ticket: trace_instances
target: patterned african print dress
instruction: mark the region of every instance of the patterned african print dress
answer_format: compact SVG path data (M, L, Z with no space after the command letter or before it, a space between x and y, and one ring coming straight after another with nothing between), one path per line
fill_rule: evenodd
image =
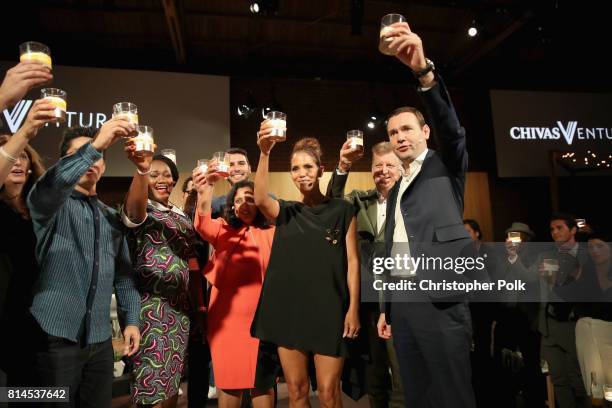
M146 220L139 225L133 223L122 213L124 223L131 228L129 244L138 280L138 286L141 296L141 306L140 321L141 341L139 351L133 356L134 368L131 384L133 402L137 404L156 404L173 396L178 392L189 334L189 318L190 304L188 290L190 269L198 270L193 244L196 236L191 223L177 208L170 209L158 203L149 200Z

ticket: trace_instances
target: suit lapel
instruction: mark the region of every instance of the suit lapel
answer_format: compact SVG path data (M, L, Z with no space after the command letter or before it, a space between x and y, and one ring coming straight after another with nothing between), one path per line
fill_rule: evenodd
M376 209L374 206L374 218L371 217L372 206L371 203L375 202L375 198L368 197L373 195L376 197L375 191L368 191L366 196L359 197L355 197L356 203L359 206L360 210L357 216L358 218L358 232L365 232L372 235L372 237L376 237Z
M377 197L373 197L375 198L372 198L367 201L367 205L368 207L366 213L367 213L367 217L369 220L370 224L372 228L373 235L375 238L378 233L377 216Z
M400 185L399 181L394 185L389 194L387 201L387 212L386 221L384 231L385 242L389 244L393 242L393 236L395 225L395 207L398 193Z
M403 200L403 197L416 187L415 186L419 184L423 178L423 175L427 173L429 166L431 162L429 159L434 153L433 149L428 151L422 164L418 174L417 174L408 187L403 193L400 201ZM398 184L400 183L395 183Z

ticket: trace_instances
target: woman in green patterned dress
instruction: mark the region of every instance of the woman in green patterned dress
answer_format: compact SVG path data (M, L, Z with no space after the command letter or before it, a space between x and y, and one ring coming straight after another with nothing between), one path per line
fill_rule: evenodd
M122 217L125 225L130 228L130 248L138 279L138 287L141 294L141 315L140 328L142 337L140 350L134 357L134 370L131 385L133 402L139 406L155 406L172 407L176 405L189 333L189 313L192 302L197 305L199 310L203 309L202 292L195 290L200 273L193 246L195 235L191 222L182 211L169 203L169 197L178 179L178 171L175 164L165 156L140 156L135 154L133 142L127 142L125 150L137 168L129 191L126 197ZM190 279L194 288L190 303Z

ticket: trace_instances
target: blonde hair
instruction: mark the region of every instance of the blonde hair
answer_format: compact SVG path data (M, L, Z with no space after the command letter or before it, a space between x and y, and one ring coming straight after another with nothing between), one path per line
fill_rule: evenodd
M383 141L376 144L372 147L372 154L375 155L383 155L389 153L393 153L394 149L391 143L387 141Z

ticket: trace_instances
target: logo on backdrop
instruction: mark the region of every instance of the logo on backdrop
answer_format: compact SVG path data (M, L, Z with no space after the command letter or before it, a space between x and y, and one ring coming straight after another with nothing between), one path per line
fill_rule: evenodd
M509 133L510 137L515 140L560 140L562 137L568 145L572 145L574 140L612 140L612 128L606 127L578 127L578 121L569 121L565 124L560 121L556 121L556 127L514 127L510 128Z
M6 108L3 112L5 118L11 132L11 133L15 133L19 128L31 106L34 102L30 100L21 100L16 104L10 112Z
M98 128L108 119L105 113L92 113L76 112L66 111L66 126L68 127L75 126L88 127L92 126ZM34 101L30 100L21 100L10 110L6 108L3 112L4 117L12 134L15 133L21 126L25 119L28 112L33 104ZM56 127L60 127L60 124L56 122Z

